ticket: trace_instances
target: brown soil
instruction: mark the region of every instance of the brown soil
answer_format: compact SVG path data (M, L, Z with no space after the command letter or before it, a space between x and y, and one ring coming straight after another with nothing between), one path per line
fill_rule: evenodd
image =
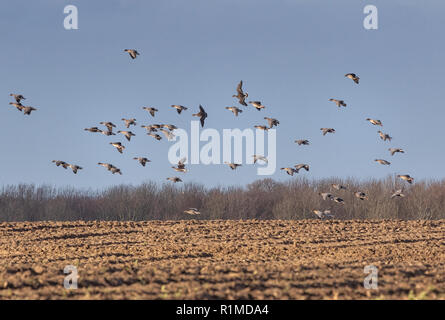
M289 221L223 221L185 220L181 221L120 222L46 222L0 223L0 299L237 299L405 299L412 298L445 299L445 220L433 221L325 221L311 220ZM77 290L66 290L63 285L65 275L63 271L66 265L74 265L78 267L79 281ZM364 289L365 265L375 265L378 269L378 289Z

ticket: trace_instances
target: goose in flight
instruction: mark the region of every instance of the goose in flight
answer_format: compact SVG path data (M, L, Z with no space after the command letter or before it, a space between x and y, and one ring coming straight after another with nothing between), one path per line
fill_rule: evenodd
M9 102L9 104L17 108L17 110L22 111L23 111L24 107L21 103L17 103Z
M26 99L23 95L19 94L15 94L11 93L10 96L12 96L15 100L16 102L20 104L21 100L26 100Z
M359 84L359 81L360 79L356 74L352 73L348 73L344 76L352 80L357 84Z
M272 126L278 126L280 122L277 119L266 117L263 118L268 121L269 127L270 129L274 127Z
M146 134L154 138L159 141L160 140L163 138L158 134L152 133L151 132Z
M232 96L238 99L240 104L244 106L248 106L245 100L248 96L248 92L244 93L242 88L243 82L242 80L241 80L237 87L237 94Z
M229 110L235 114L235 116L238 116L239 113L242 113L242 110L234 106L230 107L225 107L225 109Z
M140 164L144 167L145 167L147 162L151 162L152 161L145 157L135 157L132 159L139 161Z
M344 204L344 199L343 199L339 197L333 197L332 200L337 203Z
M185 172L183 173L187 172L187 168L186 170L185 165L186 158L185 157L181 159L178 162L177 167L172 166L173 169L178 172Z
M121 120L125 122L126 129L127 128L131 127L129 126L132 125L136 126L136 119L134 118L128 119L122 118Z
M32 111L36 111L37 109L33 107L29 106L24 106L22 110L23 110L25 116L26 115L30 115Z
M403 149L397 148L391 148L387 149L390 151L391 156L394 156L395 153L405 153Z
M101 133L107 136L116 135L116 134L111 131L107 130L106 131L104 130L100 130L100 134Z
M317 210L313 210L313 213L316 214L319 219L324 219L331 218L335 217L331 214L331 210L323 210L325 211Z
M179 177L170 177L166 179L169 180L175 183L179 182L183 182L182 181Z
M264 156L260 155L253 155L254 160L254 164L259 160L264 161L262 162L268 163L268 159Z
M187 159L188 158L185 157L181 158L178 162L177 167L181 169L184 169L185 167L185 163Z
M296 142L299 146L304 145L308 145L310 144L309 140L303 139L299 140L295 140L295 144Z
M110 132L112 132L113 128L116 127L112 122L101 122L99 123L103 125L108 128L106 129Z
M382 131L378 131L380 138L384 141L388 141L386 140L390 141L392 140L392 136L391 138L388 134L383 133Z
M83 130L88 131L93 133L97 133L102 131L97 127L92 127L90 128L86 128Z
M250 101L248 102L259 111L262 109L266 108L264 107L266 106L262 105L261 101Z
M383 165L390 165L391 163L383 159L377 159L373 160Z
M268 131L269 128L267 126L259 125L258 125L253 126L257 129L261 130Z
M356 192L355 193L355 197L356 197L361 200L367 200L369 199L365 193L360 191Z
M336 189L337 190L347 190L347 187L344 186L339 184L331 184L332 188Z
M204 124L205 120L207 117L208 116L204 109L200 104L199 107L200 111L197 113L196 114L192 114L192 116L195 116L200 118L200 122L202 127L204 127Z
M293 176L295 172L296 173L297 172L294 168L286 167L282 167L284 168L280 168L280 170L284 170L287 174Z
M118 152L122 154L124 149L125 149L125 146L122 145L121 142L110 142L111 145L115 147L118 151Z
M391 198L400 197L405 197L405 195L403 193L403 189L399 189L397 190L392 194L390 198L393 199Z
M117 133L120 133L124 135L128 141L130 141L132 136L135 136L135 134L134 134L130 131L119 131L121 130L117 131Z
M333 102L338 106L336 107L341 107L341 106L345 107L348 105L343 101L345 100L340 100L331 98L328 100Z
M69 165L69 164L64 161L58 160L52 160L52 162L56 164L57 167L61 166L65 169L67 169Z
M322 198L323 200L327 200L329 199L330 201L333 196L331 193L319 193L319 194Z
M82 170L83 168L77 165L69 164L68 166L71 168L74 174L77 174L78 170Z
M158 112L158 109L150 107L142 107L142 109L147 111L152 115L150 116L155 117L155 113Z
M367 118L365 119L371 123L371 124L383 127L382 122L380 120L370 119L372 118Z
M140 55L137 50L133 49L125 49L124 52L127 52L130 56L132 59L136 59L137 55Z
M243 165L235 163L223 162L226 164L233 170L238 169L236 168Z
M309 171L309 165L305 164L298 164L294 166L297 173L299 173L299 170L304 169L307 171Z
M414 178L407 174L405 175L397 175L397 177L409 183L410 184L412 184L414 180Z
M201 214L198 210L197 208L189 208L189 209L184 211L184 213L191 215L199 215Z
M331 128L322 128L320 129L322 132L324 137L327 133L335 133L335 129Z
M122 175L122 174L121 170L113 165L108 163L104 163L98 162L98 165L100 165L104 167L113 174L118 173L121 175Z
M148 133L155 132L157 132L158 127L157 129L155 126L151 125L141 125L141 127L146 129Z
M171 105L171 107L176 109L178 114L182 114L180 113L184 110L187 110L188 108L181 105Z

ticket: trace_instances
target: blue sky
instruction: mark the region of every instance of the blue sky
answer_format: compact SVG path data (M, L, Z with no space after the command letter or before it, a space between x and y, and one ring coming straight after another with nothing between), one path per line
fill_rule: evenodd
M159 142L146 135L140 124L172 123L189 131L191 116L202 103L209 115L205 126L221 130L225 128L248 128L264 122L263 117L270 116L281 120L277 132L277 169L303 162L311 165L310 172L300 174L312 178L338 177L379 178L396 173L409 174L418 179L444 178L443 120L445 116L442 93L445 86L443 54L445 50L443 39L445 4L438 1L340 1L294 0L260 1L256 0L194 1L25 1L19 0L0 3L0 37L3 45L0 54L0 96L4 100L0 112L0 123L3 133L0 163L0 185L28 183L99 188L122 183L137 184L147 180L165 182L166 177L177 175L166 159L171 143L164 139ZM199 182L211 186L249 183L259 178L254 166L244 166L232 172L227 166L192 165L189 173L180 175L188 182ZM97 125L101 121L111 121L123 128L121 117L136 117L139 127L130 129L138 135L129 143L122 137L110 137L84 132L83 128ZM250 106L245 108L238 105L232 95L241 78L250 98L262 101L267 108L259 113ZM79 29L68 31L63 28L63 7L69 4L77 5L79 12ZM370 3L379 8L379 30L363 29L363 8ZM22 93L27 99L24 104L37 107L38 111L27 117L9 105L11 92ZM364 120L368 117L383 120L383 130L394 138L391 143L380 141L377 129ZM85 167L78 175L53 166L52 159L61 159ZM123 169L123 176L112 175L97 165L98 161L112 163ZM153 120L140 108L146 104L161 110ZM122 156L107 143L117 140L128 147ZM153 162L144 168L131 158L140 155L149 157ZM122 51L127 48L136 48L141 54L134 62ZM237 118L223 107L236 105L246 110ZM339 110L328 98L343 98L349 107ZM362 78L359 86L343 75L354 71ZM179 117L170 104L180 104L190 108ZM390 157L388 147L402 147L407 153ZM307 147L297 147L293 140L307 137L312 143ZM334 127L337 133L323 137L320 132L320 127ZM272 178L282 180L293 179L278 169ZM393 162L389 168L375 163L377 157Z

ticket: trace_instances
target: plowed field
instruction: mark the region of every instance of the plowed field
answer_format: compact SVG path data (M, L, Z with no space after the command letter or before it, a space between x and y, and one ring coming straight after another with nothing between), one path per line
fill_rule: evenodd
M289 221L228 221L185 220L181 221L119 222L104 222L103 221L0 223L0 299L406 299L410 298L445 299L445 221L325 221L311 220ZM78 289L64 289L64 268L68 265L76 266L78 274ZM364 269L368 264L377 267L377 289L364 289L365 276Z

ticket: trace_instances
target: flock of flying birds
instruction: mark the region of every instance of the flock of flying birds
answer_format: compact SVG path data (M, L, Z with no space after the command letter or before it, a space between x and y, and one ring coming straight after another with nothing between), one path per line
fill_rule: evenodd
M340 197L336 196L329 192L320 192L319 194L323 200L330 200L343 205L346 202ZM334 216L331 212L331 210L313 210L313 212L319 219L333 218ZM361 200L369 200L367 194L362 191L353 192L355 197ZM348 106L347 105L344 100L330 98L329 101L334 102L339 108ZM404 198L403 188L397 190L391 194L390 198ZM390 135L379 130L378 133L381 140L390 142L392 138ZM411 184L414 182L414 178L407 174L402 175L397 175L397 177ZM355 73L349 73L344 76L359 84L360 79ZM302 165L296 165L295 168L281 168L291 175L295 172L302 168ZM389 151L392 157L397 153L406 153L402 148L388 148ZM383 127L382 121L377 119L365 118L373 125ZM332 189L339 191L348 189L347 187L339 184L331 184ZM335 128L321 128L323 136L329 133L335 133ZM391 163L384 159L375 159L374 161L382 165L390 165ZM309 145L309 140L296 140L295 142L299 145ZM309 170L309 168L306 164L305 170Z
M108 136L113 136L117 134L121 134L130 142L132 137L136 135L129 128L137 125L135 118L121 118L127 130L119 130L113 132L116 125L108 121L99 122L106 128L92 127L83 130L93 133L99 133ZM147 130L146 134L157 140L161 140L162 136L157 132L163 133L168 140L174 139L174 130L179 129L175 125L169 124L140 125ZM266 108L260 101L245 101L249 94L243 91L243 81L241 80L236 89L236 93L232 97L237 98L240 105L246 107L250 104L259 111ZM38 110L31 106L23 106L22 101L27 99L21 94L14 94L9 94L14 98L15 102L9 103L25 115L31 115L31 112ZM52 160L55 165L66 169L70 168L75 175L83 167L60 160ZM256 129L267 131L272 128L278 126L280 122L274 118L264 117L268 125L254 125ZM309 171L309 164L298 164L291 167L280 168L288 174L292 176L297 173L302 169ZM337 203L343 204L345 203L343 199L328 192L323 192L318 194L325 200L331 200ZM98 162L98 165L102 166L113 174L118 174L122 175L122 170L109 163ZM191 116L199 117L202 128L204 127L206 118L209 116L200 104L199 111ZM188 171L185 166L186 158L182 158L176 165L172 167L175 171L184 173ZM333 217L330 210L312 210L321 219ZM109 142L119 153L123 154L125 147L121 142ZM148 162L152 162L148 158L140 156L132 158L145 167ZM415 181L409 174L404 175L397 175L397 177L411 184ZM153 107L141 107L146 111L154 118L156 114L159 110ZM334 102L339 108L348 106L345 101L331 98L329 101ZM235 106L224 108L229 110L237 117L243 110ZM368 196L363 191L358 191L354 193L357 198L361 200L368 200ZM360 79L355 73L349 73L344 76L359 84ZM378 131L380 138L384 141L391 141L392 137L382 131ZM125 49L132 59L136 59L139 54L135 49ZM180 114L188 109L187 107L180 105L170 105ZM398 197L405 197L402 188L392 193L391 198ZM267 163L268 159L262 155L253 155L255 164L258 160ZM368 118L366 119L373 125L383 127L382 121ZM306 139L294 140L299 146L308 145L311 143ZM323 136L329 133L335 133L335 128L321 128ZM332 188L338 191L343 190L347 190L347 187L337 184L331 184ZM185 213L192 215L200 214L199 210L195 208L189 208ZM391 156L397 153L404 153L404 150L397 148L389 148ZM182 182L181 178L175 176L166 178L174 183ZM225 162L233 171L242 164ZM375 159L375 161L383 165L390 165L389 161L382 159Z

